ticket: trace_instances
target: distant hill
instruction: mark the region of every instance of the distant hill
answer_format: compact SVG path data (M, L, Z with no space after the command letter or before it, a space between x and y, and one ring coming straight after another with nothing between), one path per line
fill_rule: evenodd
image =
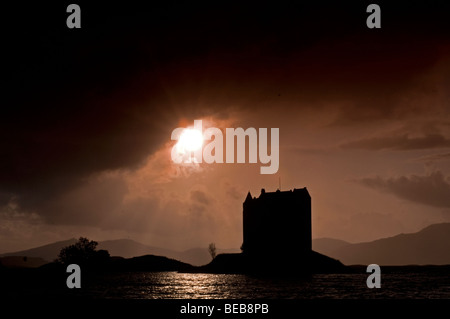
M66 246L73 244L78 240L72 237L72 239L61 241L38 247L26 250L15 252L0 254L0 257L13 256L19 256L34 257L41 258L48 262L54 261L57 257L61 249Z
M373 263L381 265L439 265L450 264L450 223L443 223L429 226L416 233L402 234L369 242L351 244L344 241L325 238L313 240L313 249L338 260L347 265L361 264L366 265Z
M129 258L146 255L166 256L167 257L172 258L172 256L178 252L168 249L160 248L146 245L135 241L130 239L119 239L117 240L108 240L99 242L98 249L103 249L108 250L111 256L120 256L125 258Z
M128 239L120 239L116 240L99 241L98 249L103 249L108 250L111 256L120 256L126 258L139 257L137 256L150 255L163 256L181 261L189 264L198 266L207 264L212 260L206 247L204 248L195 248L184 251L178 251L150 246ZM37 257L41 258L45 261L50 262L56 259L61 249L64 247L75 243L78 240L74 238L65 241L61 241L27 250L2 254L0 254L0 257L11 256L18 256ZM239 249L217 249L217 253L232 253L239 252Z
M121 271L188 271L193 268L191 265L172 259L163 256L145 255L143 256L135 257L126 259L122 258L114 260L110 266L113 269Z
M313 239L312 246L313 250L314 250L323 254L328 255L332 255L338 249L347 245L351 245L351 243L342 240L330 238L320 238L316 239Z
M203 248L194 248L183 251L177 251L145 245L130 239L121 239L117 240L111 240L99 242L99 249L104 249L108 250L111 256L120 256L128 258L145 255L165 256L174 259L196 266L205 265L211 261L211 257L208 251L207 247ZM241 252L238 249L217 249L217 253L232 253Z
M450 264L450 223L431 225L416 233L402 234L396 236L363 243L351 243L341 240L328 238L313 239L313 250L338 260L347 265L361 264L366 265L373 263L381 265L406 265L415 264L420 265L433 264L437 265ZM111 256L118 256L129 258L147 255L163 256L196 266L206 265L212 260L206 248L195 248L184 251L178 251L150 246L128 239L100 241L98 248L108 250ZM32 262L25 264L20 260L24 257L31 258L42 258L36 264L55 260L61 248L75 243L78 240L74 238L22 251L0 254L0 257L13 256L20 256L16 259L9 259L8 263L20 267L34 267ZM217 254L224 254L239 253L240 249L218 249ZM17 264L12 263L17 260Z

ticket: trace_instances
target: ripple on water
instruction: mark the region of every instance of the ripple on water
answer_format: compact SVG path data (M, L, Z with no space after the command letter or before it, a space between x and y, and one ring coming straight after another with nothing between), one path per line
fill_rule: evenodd
M87 289L92 297L109 298L158 299L231 299L310 299L325 298L329 299L394 298L450 298L450 277L431 274L407 274L403 273L382 275L382 289L368 289L366 285L367 274L332 274L314 275L308 278L263 278L245 275L233 274L195 274L171 272L132 272L128 273L112 273L101 277Z

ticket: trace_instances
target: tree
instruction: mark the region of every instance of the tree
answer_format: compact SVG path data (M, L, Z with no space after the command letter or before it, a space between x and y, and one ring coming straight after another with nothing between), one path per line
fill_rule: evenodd
M84 265L88 264L92 265L96 263L101 263L109 259L110 256L108 251L102 250L97 251L96 248L98 244L96 241L92 241L84 237L80 237L78 241L74 244L62 248L58 256L58 262L65 264L73 264Z
M215 243L210 243L208 249L209 252L213 260L216 256L216 248Z

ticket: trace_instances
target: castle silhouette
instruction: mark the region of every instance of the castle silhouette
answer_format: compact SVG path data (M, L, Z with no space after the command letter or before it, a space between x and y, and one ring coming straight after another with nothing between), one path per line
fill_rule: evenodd
M312 247L311 222L311 198L309 192L306 188L297 189L286 191L266 192L264 188L258 198L253 197L249 191L243 205L243 239L242 250L244 254L252 258L265 257L290 257L299 260L306 258L311 251Z
M243 204L243 236L242 253L226 254L219 254L207 265L197 268L196 272L231 273L240 273L285 276L304 276L313 273L328 273L347 272L346 267L339 261L316 252L312 250L311 209L311 197L306 187L287 191L266 192L264 188L257 198L248 193Z

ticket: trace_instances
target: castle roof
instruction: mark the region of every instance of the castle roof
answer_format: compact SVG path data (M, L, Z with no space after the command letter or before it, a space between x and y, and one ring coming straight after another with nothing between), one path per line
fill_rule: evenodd
M310 197L308 190L307 190L305 186L304 188L300 188L298 189L294 188L293 190L283 191L278 190L274 192L266 192L264 188L262 189L260 194L258 198L252 198L250 191L248 193L246 197L245 202L249 201L253 199L258 199L262 198L267 199L280 199L290 197L294 195L299 196L305 196Z
M308 195L306 196L310 196L308 191L307 190L305 186L304 188L300 188L298 189L294 188L293 190L283 191L278 190L274 192L267 192L263 189L262 188L259 198L281 198L285 197L292 196L292 194L303 196Z

